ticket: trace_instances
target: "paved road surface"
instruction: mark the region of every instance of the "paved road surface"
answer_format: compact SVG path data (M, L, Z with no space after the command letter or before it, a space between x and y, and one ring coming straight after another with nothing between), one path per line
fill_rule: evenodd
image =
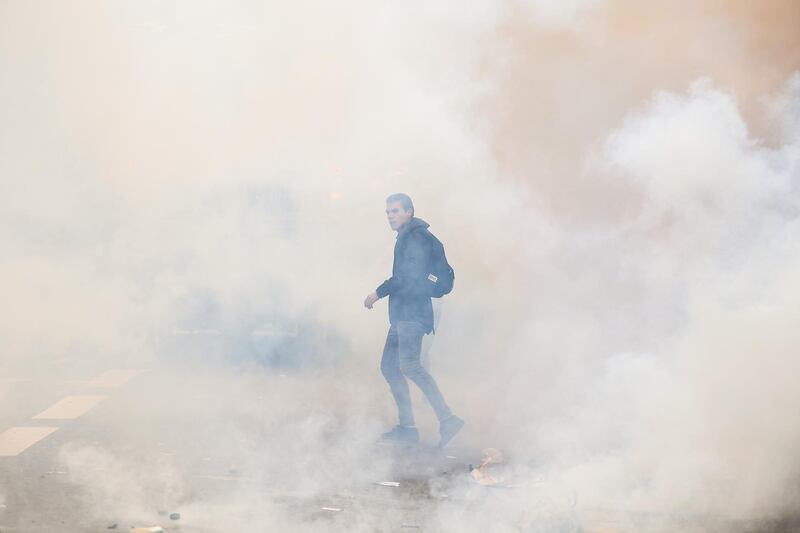
M473 481L467 465L479 462L481 452L456 441L444 452L436 451L428 442L412 447L380 445L373 439L386 425L373 412L357 412L359 391L346 384L335 385L318 376L280 376L263 369L259 372L180 368L150 364L114 366L106 361L63 359L1 369L0 390L0 532L36 533L126 531L132 526L161 526L167 531L199 532L268 531L565 531L797 531L792 523L733 524L701 517L668 517L646 512L582 509L575 495L555 493L539 481L527 479L521 487L484 488ZM170 513L180 513L179 520L170 520Z

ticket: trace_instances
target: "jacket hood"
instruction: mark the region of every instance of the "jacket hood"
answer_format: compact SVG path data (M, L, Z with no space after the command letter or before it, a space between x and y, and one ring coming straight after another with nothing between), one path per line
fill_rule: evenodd
M430 225L423 220L415 217L412 217L401 230L398 234L398 238L411 232L419 228L427 229Z

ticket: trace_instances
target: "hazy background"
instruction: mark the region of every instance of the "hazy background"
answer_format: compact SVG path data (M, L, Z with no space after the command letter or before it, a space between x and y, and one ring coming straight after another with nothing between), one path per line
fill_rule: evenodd
M457 275L455 292L444 299L441 322L431 351L433 370L453 409L467 420L462 443L499 448L588 504L747 517L776 516L798 509L800 368L797 358L800 282L800 4L793 0L646 3L600 0L489 2L296 2L116 1L30 2L2 0L0 6L0 368L20 368L67 356L108 362L106 366L156 369L169 364L239 368L253 358L231 357L224 342L213 355L193 357L192 345L206 350L221 335L258 343L277 328L316 332L300 349L305 364L278 386L267 365L256 366L267 388L248 373L235 374L223 387L270 397L268 412L252 398L253 421L229 420L222 402L219 423L241 434L241 461L269 465L271 449L289 453L315 491L363 459L358 452L394 421L394 408L377 367L387 324L385 300L368 312L360 302L390 273L393 238L383 214L385 196L402 190L413 197L418 213L444 243ZM498 504L508 524L524 524L533 494L521 489ZM78 464L128 464L108 450L79 447L64 453ZM440 530L487 530L478 518L444 510ZM333 449L342 459L327 478L314 461ZM423 430L436 429L426 406L417 410ZM142 499L136 492L116 496L127 505ZM90 487L99 481L92 476L74 481ZM286 452L286 441L308 443Z

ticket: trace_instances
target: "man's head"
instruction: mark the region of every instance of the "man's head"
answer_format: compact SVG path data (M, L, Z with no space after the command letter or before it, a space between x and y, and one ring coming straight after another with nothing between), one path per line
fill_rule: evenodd
M410 197L403 193L395 193L386 198L386 213L391 229L399 232L405 224L414 216L414 210L413 203Z

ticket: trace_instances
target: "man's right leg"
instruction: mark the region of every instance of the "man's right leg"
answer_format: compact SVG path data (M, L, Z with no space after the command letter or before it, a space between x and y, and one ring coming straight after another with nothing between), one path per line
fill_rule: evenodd
M381 371L389 385L398 409L399 423L401 427L413 428L415 424L411 403L409 389L407 381L400 369L400 363L398 343L398 338L396 326L392 325L389 329L384 348L381 364Z

